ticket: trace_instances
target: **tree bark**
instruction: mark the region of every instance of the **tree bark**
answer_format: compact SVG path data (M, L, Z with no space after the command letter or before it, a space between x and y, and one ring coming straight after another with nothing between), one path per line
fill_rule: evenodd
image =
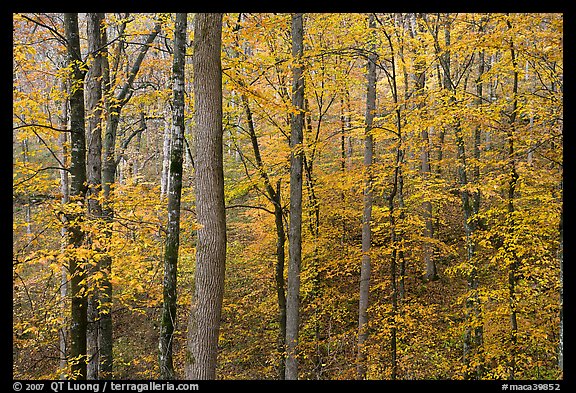
M373 145L372 126L375 113L376 91L376 66L377 56L374 51L375 49L375 43L371 41L371 45L372 50L368 56L367 71L367 87L365 121L364 148L364 184L362 230L362 255L360 275L359 302L358 334L357 349L357 379L361 380L366 378L366 374L367 368L366 364L367 356L365 345L368 336L367 327L368 320L367 311L369 303L369 294L371 271L371 227L373 196L373 176L372 172L373 156ZM374 15L370 14L368 23L373 35L375 30L376 24Z
M518 333L517 310L517 296L516 291L518 270L520 266L520 261L515 249L513 238L515 230L515 223L514 216L515 210L514 201L517 182L519 177L516 168L514 146L514 138L518 105L518 77L516 53L512 39L510 42L510 52L513 69L512 106L509 118L509 125L507 134L508 154L507 158L510 168L510 178L508 184L508 202L507 206L509 230L507 240L513 244L505 244L504 247L509 250L511 259L508 268L508 284L509 298L510 320L510 341L511 345L509 355L509 379L514 381L516 373L516 364ZM512 28L510 21L507 21L508 29Z
M172 147L170 155L168 198L168 215L167 234L164 259L163 304L160 332L159 351L160 379L174 379L174 370L172 357L173 347L173 334L175 329L177 306L177 268L179 245L180 219L180 206L182 183L183 150L184 128L184 110L185 106L184 97L186 39L187 25L187 13L177 13L174 34L174 55L172 72L173 76L173 112Z
M101 30L103 26L104 14L100 13L87 13L87 22L88 51L92 58L92 62L86 76L86 97L87 131L86 135L88 149L86 167L88 187L87 194L88 211L89 219L94 221L96 227L101 224L97 223L102 217L102 206L98 199L98 195L101 188L102 152L102 54L99 49L105 45L102 41ZM100 288L97 282L93 282L94 287L88 297L88 317L87 348L88 354L87 379L99 379L99 334L100 316L98 304ZM100 269L100 262L95 260L89 274L92 275ZM100 254L105 250L99 249L93 249L96 253ZM87 241L93 243L89 235Z
M286 380L298 380L298 365L297 352L299 329L300 283L302 211L302 180L303 162L304 90L304 82L302 61L303 49L303 14L292 14L291 34L292 38L292 57L295 62L292 68L292 105L295 112L291 116L291 126L290 145L291 149L290 170L290 213L289 236L289 261L288 270L286 316Z
M60 379L66 379L67 359L67 342L68 332L67 327L68 319L65 301L68 295L68 274L66 266L62 266L61 275L60 292L60 296L63 304L62 315L64 322L62 326L59 330L59 340L60 360L59 365L61 372ZM60 170L60 178L61 202L63 206L69 203L69 183L68 170ZM67 141L68 137L66 132L61 132L58 138L58 142L60 150L60 159L65 168L69 166ZM60 121L60 128L65 130L68 126L68 101L63 99L62 106L62 115ZM61 252L64 253L66 248L67 231L65 218L63 218L64 222L61 228L61 235L62 239L61 246ZM67 83L63 80L61 89L63 93L67 94Z
M169 183L169 164L170 160L171 126L170 121L166 118L163 137L162 164L161 181L161 198L166 197Z
M224 201L222 126L222 76L220 56L223 14L219 13L195 14L194 29L194 49L193 58L196 125L195 137L198 148L196 162L196 176L195 180L197 217L200 228L197 233L195 285L188 325L188 339L185 372L187 379L215 379L216 373L218 342L224 283L226 252L226 221Z
M82 208L86 192L86 150L85 131L84 80L85 74L80 67L82 63L81 56L77 13L64 13L64 23L67 45L68 59L71 70L70 107L71 150L70 175L70 199ZM87 300L84 283L85 275L84 261L72 254L69 261L71 308L71 323L70 332L71 342L70 355L71 373L70 378L84 380L87 375L86 342L87 322ZM69 244L74 248L78 248L83 244L84 234L78 223L82 218L81 213L70 213L66 219L69 224L67 229Z

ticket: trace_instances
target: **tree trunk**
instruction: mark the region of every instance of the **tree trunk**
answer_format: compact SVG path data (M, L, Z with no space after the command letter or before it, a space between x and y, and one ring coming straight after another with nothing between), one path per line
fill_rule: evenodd
M303 14L293 14L291 27L292 43L292 56L296 63L292 68L292 105L295 113L291 115L291 126L290 145L291 149L290 170L290 213L289 236L289 257L287 291L286 318L286 380L298 380L298 365L297 352L299 329L300 283L302 211L302 176L303 166L304 86L303 67L300 62L303 54Z
M222 77L220 56L223 14L219 13L195 14L194 29L194 47L193 58L196 123L195 137L198 148L196 162L196 202L198 223L202 226L197 233L195 285L188 325L188 340L185 370L187 379L215 379L219 331L224 284L226 253L226 221L224 201L222 126Z
M514 217L515 209L514 202L516 185L519 177L516 170L514 146L514 138L518 105L518 76L516 55L513 42L511 40L510 45L511 59L514 71L513 73L512 104L507 135L508 151L508 162L510 166L510 178L508 184L508 203L507 207L509 228L508 239L512 244L505 244L504 247L508 248L511 254L511 262L508 268L508 283L509 297L510 319L510 338L511 344L509 356L509 379L514 381L516 370L517 338L518 329L517 314L517 296L516 291L518 270L520 266L518 256L515 251L515 245L513 240L513 236L515 231L515 222ZM511 22L507 21L508 27L512 29Z
M276 190L272 187L268 174L265 170L262 159L258 139L256 133L252 114L247 96L243 93L241 97L244 110L247 120L247 126L254 154L256 165L260 175L264 183L267 198L273 203L274 207L275 224L277 241L276 246L276 258L275 275L278 309L279 332L277 342L277 349L279 354L278 375L280 380L285 380L285 354L286 332L286 301L284 271L285 259L285 233L283 219L283 209L281 203L281 195L280 191L281 179L277 179Z
M283 220L283 211L281 203L280 185L281 185L279 178L277 185L274 202L274 212L277 237L276 251L277 259L275 272L275 276L279 313L278 317L279 323L279 332L277 342L277 349L279 353L278 373L280 381L286 378L285 364L286 336L286 301L284 271L285 255L284 245L286 241Z
M82 63L81 56L77 13L64 13L64 23L69 63L72 73L71 77L70 106L71 152L70 172L71 176L70 185L70 200L83 207L86 193L86 158L84 91L84 72L79 68ZM70 352L71 378L83 380L87 375L86 345L87 319L87 304L86 289L84 285L85 273L84 262L73 254L69 261L71 308L71 325L70 329L71 345ZM73 248L79 248L82 244L85 236L77 221L82 219L81 214L74 213L67 216L69 243Z
M65 306L65 302L68 295L68 275L66 266L62 266L61 275L60 292L60 296L63 304L62 315L64 322L59 330L59 342L60 358L59 367L61 371L60 379L66 379L67 361L67 336L68 338L67 324L68 318ZM68 172L65 170L60 170L60 178L61 202L64 207L69 202L69 183ZM67 140L67 132L61 132L58 138L58 142L60 150L60 159L66 169L69 164L67 157L68 153ZM62 116L60 122L60 128L65 129L68 127L68 101L63 99L62 106ZM61 230L61 235L62 239L61 246L61 252L64 253L66 248L66 240L67 236L66 223L64 220ZM61 89L63 93L67 94L67 83L63 80Z
M171 125L167 115L165 122L164 132L163 137L163 154L161 180L161 197L166 196L168 188L169 182L169 173L170 151L170 146L171 140L170 136L171 132Z
M102 65L102 54L99 49L105 45L101 40L101 28L103 27L104 15L100 13L87 13L87 22L88 52L92 57L92 61L86 77L86 97L87 131L86 136L88 143L87 163L86 168L88 185L87 198L89 219L95 221L95 228L99 225L98 221L102 218L102 206L98 199L98 194L101 188L102 152ZM88 296L88 317L87 348L88 354L87 379L99 379L99 325L100 321L98 304L99 300L99 283L93 282L94 287ZM101 263L95 262L88 274L92 275L98 271ZM103 253L103 249L94 249L99 254ZM89 235L87 241L92 243Z
M187 23L187 13L177 13L176 18L174 36L173 85L173 115L172 146L170 157L168 200L168 215L167 234L164 259L163 304L160 332L159 349L160 379L174 379L174 370L172 358L173 334L175 329L177 306L177 268L179 244L180 220L180 206L182 182L184 123L184 107L185 59Z
M373 196L373 176L372 172L373 156L373 145L372 126L375 113L376 91L376 66L377 56L374 51L375 47L374 43L371 44L373 51L369 54L367 66L367 85L366 108L365 116L364 159L365 182L363 200L362 237L362 255L360 275L359 302L358 334L357 351L357 379L361 380L366 378L366 372L367 368L366 364L367 356L365 345L368 336L367 327L368 319L367 312L369 301L369 294L371 270L371 259L370 255L371 247L371 227ZM374 15L370 13L369 20L369 27L374 35L376 24Z

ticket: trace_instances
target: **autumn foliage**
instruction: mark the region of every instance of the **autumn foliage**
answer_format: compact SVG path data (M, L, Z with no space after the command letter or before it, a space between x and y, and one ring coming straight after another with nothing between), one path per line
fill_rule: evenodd
M373 139L370 287L366 344L366 379L561 379L563 363L562 308L563 94L563 15L538 13L413 13L375 14L375 28L369 30L367 13L304 13L304 49L298 65L291 52L290 13L225 13L222 36L223 146L227 239L226 271L218 351L217 379L278 379L281 361L277 265L278 224L274 211L278 200L286 236L290 219L290 117L299 111L292 104L292 69L302 64L304 83L304 139L297 147L303 158L302 257L300 276L299 379L357 379L358 318L364 188L367 167L363 164L368 60L376 58L376 105L370 134ZM67 58L62 14L13 14L13 374L15 379L56 379L70 375L70 260L78 261L87 273L81 284L84 294L97 293L107 281L112 284L113 372L114 379L158 379L158 351L163 293L163 261L168 216L165 184L170 143L174 14L104 14L110 75L101 118L103 137L111 108L121 106L115 144L115 181L108 196L97 186L92 196L113 213L111 219L90 214L85 200L66 199L71 154L68 100L74 88ZM175 378L183 378L186 359L186 328L194 286L196 238L195 158L201 146L194 145L193 30L187 31L182 189L177 281L177 315L173 340ZM131 84L126 84L141 47L157 23L162 28L149 47ZM80 14L81 69L88 70L95 57L87 51L85 18ZM77 248L66 242L66 228L73 224L82 229L85 241ZM99 269L101 258L111 258L111 269ZM433 263L438 275L429 278L426 267ZM288 239L283 274L287 277ZM97 307L108 310L101 296Z

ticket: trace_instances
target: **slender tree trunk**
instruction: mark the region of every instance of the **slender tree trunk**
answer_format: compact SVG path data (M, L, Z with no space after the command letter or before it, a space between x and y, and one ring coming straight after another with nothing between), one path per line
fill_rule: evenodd
M418 52L415 53L415 72L414 76L415 88L415 96L417 100L423 100L416 103L417 108L422 108L426 105L423 99L426 80L426 62ZM431 176L430 151L430 141L427 126L421 128L421 140L422 144L421 151L421 169L422 177L426 187ZM429 242L424 244L425 280L432 281L438 279L438 275L432 247ZM424 236L432 241L434 234L432 202L425 200L422 204L425 225ZM420 37L420 31L415 28L410 30L412 38L415 38L417 33L420 41L420 49L425 45Z
M401 108L399 105L394 49L389 34L387 36L391 53L391 63L392 75L390 79L393 99L396 108L395 112L396 116L396 132L397 138L396 155L394 165L394 171L392 183L392 189L388 197L388 201L390 230L390 238L392 253L390 263L391 291L391 295L392 311L390 317L391 345L390 343L391 359L391 379L396 380L398 371L397 356L397 334L398 328L396 319L398 312L397 264L399 256L398 248L399 240L398 232L396 224L394 199L399 192L399 187L403 186L402 173L402 164L404 160L404 153L402 139L402 129Z
M77 13L64 13L64 22L69 62L72 72L71 78L70 101L71 153L70 172L71 176L70 185L70 197L71 201L83 207L86 191L86 158L84 90L84 72L79 68L82 63L81 56ZM84 261L73 254L69 261L71 308L71 321L70 334L71 340L70 359L72 379L86 379L87 373L86 345L87 319L87 304L86 289L84 284L85 276L85 270ZM74 213L67 216L69 243L73 248L81 248L84 238L84 233L77 222L82 218L81 214Z
M131 174L134 184L138 184L139 180L137 179L140 174L140 158L142 139L142 132L138 132L135 137L135 153L132 159L132 172ZM139 129L144 130L146 129L146 121L144 112L140 112L140 125Z
M62 326L59 330L59 340L60 358L59 367L61 371L60 379L66 379L67 361L67 342L68 332L67 327L68 319L66 305L66 300L68 296L68 275L66 267L64 265L61 271L60 294L63 306L62 315L64 322ZM60 178L61 202L63 206L69 203L69 183L68 170L60 170ZM69 166L67 139L68 133L61 132L58 138L58 142L60 150L60 159L65 168ZM62 116L60 122L60 128L65 129L68 127L68 101L63 99L62 106ZM61 252L64 253L66 248L66 242L67 234L66 223L64 220L61 230L61 235L62 239L61 246ZM62 92L67 93L67 84L65 80L62 83Z
M100 262L100 270L102 273L101 287L99 303L100 309L100 333L98 337L100 353L99 360L99 375L101 379L112 379L113 353L112 299L112 285L110 280L112 263L112 258L110 254L105 254ZM104 221L104 228L103 233L108 243L112 237L112 227L113 211L110 203L110 174L113 182L114 172L109 173L110 168L106 168L106 164L109 158L114 159L114 147L115 139L111 142L108 136L108 129L110 117L110 102L108 98L110 91L110 80L109 69L108 50L106 45L102 45L101 50L101 67L102 89L104 118L106 122L106 128L102 142L102 150L101 185L103 194L102 213ZM104 26L100 31L101 35L101 43L108 44L107 31Z
M469 285L474 291L472 299L473 303L474 326L474 344L479 358L477 362L475 379L481 379L483 375L483 327L480 297L478 293L479 281L477 274L469 277ZM479 214L481 197L479 185L480 183L480 170L479 166L480 158L481 129L478 125L474 132L474 140L473 155L475 161L473 167L473 180L476 185L475 189L472 193L472 215L473 227L475 231L480 228ZM477 97L476 104L481 107L483 96L483 84L481 78L484 72L484 51L481 51L479 58L478 73L478 78L476 81L476 91Z
M283 211L281 203L280 185L281 185L279 178L277 185L274 202L274 212L277 237L276 250L277 259L275 272L275 276L279 313L278 317L279 323L279 332L277 342L277 349L280 355L278 366L278 375L280 380L286 379L285 362L286 338L286 305L285 282L284 275L285 249L284 249L286 240L283 219Z
M170 146L171 140L170 136L171 132L171 123L166 116L164 131L163 136L163 154L161 180L161 197L166 196L169 184L169 173L170 151Z
M289 261L288 270L286 316L286 380L298 380L298 365L297 352L299 329L300 285L301 247L302 211L302 179L303 163L304 87L303 66L300 62L303 55L303 14L293 14L291 27L292 43L292 57L296 63L292 68L292 105L295 113L291 115L291 126L290 145L291 149L290 170L290 213L289 236Z
M184 128L184 107L185 63L187 20L187 13L177 13L174 34L174 56L172 73L173 77L173 115L172 144L169 173L170 180L168 190L168 215L167 234L164 258L163 303L160 332L159 349L160 379L174 379L174 370L172 357L173 349L173 334L175 329L177 306L177 268L179 245L180 219L180 206L182 183L183 150Z
M29 195L26 199L25 213L26 235L30 237L33 233L32 228L31 198ZM28 138L24 138L21 143L22 149L22 158L24 163L27 164L29 161L29 155Z
M258 140L256 133L252 114L247 96L243 93L241 97L245 115L246 115L248 132L250 137L257 168L261 177L264 182L266 195L269 200L273 203L275 220L276 236L277 240L276 245L276 256L275 277L277 297L278 309L279 332L277 342L277 349L279 354L278 375L280 380L285 380L285 354L286 332L286 301L284 271L285 259L285 251L284 249L286 240L283 219L283 209L281 203L281 195L280 191L281 179L279 179L276 185L276 189L273 188L269 177L264 167Z
M196 201L198 222L201 226L197 238L195 284L188 326L188 339L185 370L187 379L216 379L217 350L223 294L226 256L226 221L224 201L222 126L222 77L220 56L223 14L218 13L195 14L194 27L194 49L193 58L196 123L196 144L198 148L196 162Z
M96 228L100 225L99 221L102 217L102 206L98 198L101 187L102 153L102 56L100 49L105 45L101 40L101 29L103 25L104 15L100 13L87 13L87 22L88 51L92 57L92 61L86 77L86 96L87 132L86 136L88 144L87 161L87 177L88 185L87 198L89 219L94 221ZM99 327L100 323L99 302L99 283L93 282L94 287L88 296L88 317L87 348L88 354L87 379L99 379ZM100 263L96 260L88 273L93 276L100 268ZM93 250L100 255L104 250L97 248ZM88 243L92 243L91 236L87 236Z
M367 356L365 345L368 335L367 327L368 319L367 311L369 303L369 296L371 269L371 228L373 197L373 175L372 170L374 146L373 145L372 126L375 113L376 89L376 66L377 56L374 51L375 47L375 43L371 42L372 51L368 58L367 69L367 88L365 122L364 151L364 176L365 180L363 202L362 235L362 255L360 277L359 300L358 335L357 350L357 379L361 380L366 378L367 364L366 366ZM374 14L369 14L369 24L373 37L376 25Z
M515 210L514 201L517 182L519 177L516 168L514 146L514 138L518 105L518 74L515 48L512 39L510 42L510 51L511 59L514 70L513 74L512 103L511 113L509 119L510 122L507 134L508 152L508 162L510 166L510 179L508 185L508 205L507 205L509 229L508 240L513 243L513 237L515 230L515 223L514 216ZM519 265L519 258L515 251L515 244L504 244L511 254L511 262L508 267L508 283L509 297L510 319L510 340L511 344L509 356L509 379L514 381L516 373L517 336L518 332L517 311L517 297L516 290ZM508 20L508 28L513 28Z

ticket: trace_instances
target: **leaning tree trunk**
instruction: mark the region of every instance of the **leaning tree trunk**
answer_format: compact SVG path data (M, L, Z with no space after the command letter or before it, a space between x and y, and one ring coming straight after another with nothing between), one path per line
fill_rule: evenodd
M371 259L370 255L371 245L371 223L373 199L372 194L373 181L372 177L373 151L373 137L371 131L375 113L376 87L376 64L377 56L373 49L368 57L367 70L367 88L365 122L364 153L365 186L364 187L362 229L362 256L360 276L359 303L358 335L357 348L357 379L361 380L366 378L366 362L367 356L365 347L365 343L368 335L367 328L368 318L367 313L369 298L369 291L371 271ZM369 27L373 32L375 29L375 18L373 14L370 14L369 21ZM376 48L373 43L372 49Z
M289 236L289 258L287 288L286 319L286 359L285 376L287 380L298 380L298 367L297 350L299 330L300 282L301 248L302 206L303 135L304 118L303 114L304 102L304 88L303 67L300 63L303 53L303 14L292 14L292 56L296 63L292 69L293 82L292 87L292 105L295 112L291 116L291 128L290 145L291 149L290 180L290 213Z
M185 371L187 379L216 379L217 349L224 285L226 253L226 222L224 198L222 127L222 75L220 58L223 13L200 13L195 15L194 26L194 46L193 59L196 124L195 138L197 149L195 186L197 218L200 228L197 233L195 285L188 325L188 338Z
M71 149L70 174L70 201L83 207L86 192L86 158L84 88L84 78L85 74L80 67L82 63L81 56L77 13L64 13L64 24L67 43L68 58L71 70L70 107ZM76 379L86 379L87 373L86 351L87 315L87 298L84 284L85 276L85 268L82 261L74 255L71 255L69 261L71 308L71 325L70 330L71 346L70 350L71 378ZM69 244L74 248L81 248L84 238L84 234L78 222L82 219L82 213L72 212L66 218L69 225L67 229Z
M176 13L174 38L173 83L173 114L172 147L170 155L168 198L168 214L167 235L164 258L163 304L160 333L159 350L160 379L174 379L174 370L172 357L173 347L173 334L175 329L177 306L177 267L179 244L180 220L180 206L182 183L183 150L184 128L184 106L185 60L187 21L187 13Z

